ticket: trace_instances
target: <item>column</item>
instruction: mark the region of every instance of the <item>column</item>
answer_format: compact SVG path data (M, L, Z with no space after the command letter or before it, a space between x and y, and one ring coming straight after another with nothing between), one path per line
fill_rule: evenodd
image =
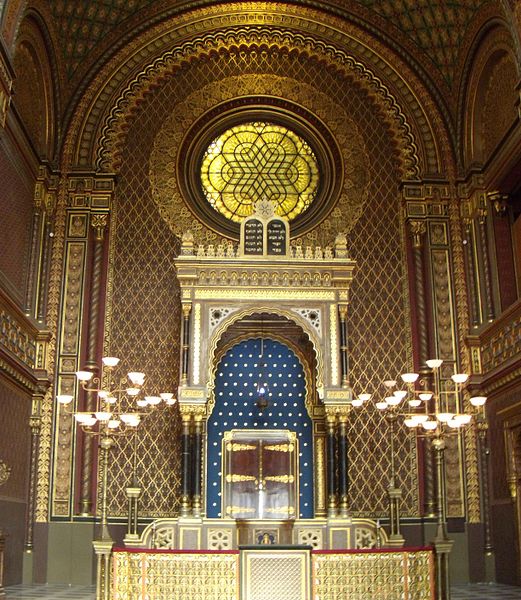
M428 322L427 315L424 265L424 242L426 230L426 225L424 221L414 220L409 222L412 239L412 249L414 268L415 300L417 316L418 356L420 366L419 370L421 381L423 381L426 389L430 389L430 371L426 365L426 360L430 359L429 345ZM423 476L423 493L424 515L429 516L434 516L434 474L430 439L423 437L422 446L424 463Z
M490 260L488 244L487 223L487 207L480 207L478 211L478 224L479 240L481 248L481 252L483 272L486 317L489 323L495 319L495 314L492 283Z
M182 330L181 334L182 340L181 372L181 385L184 386L188 385L189 363L190 338L191 332L191 325L190 321L191 311L191 304L183 303L182 306L183 317L182 324Z
M339 305L340 329L340 351L341 365L342 387L347 388L349 387L349 363L348 346L347 323L347 305Z
M90 288L87 339L87 350L85 366L90 370L96 371L98 363L97 359L99 332L101 298L100 296L103 267L104 247L104 234L108 221L108 213L98 214L91 214L91 226L94 231L94 244L91 265L92 270ZM83 435L83 449L81 469L80 514L86 516L92 514L92 489L93 467L93 436ZM96 393L86 393L85 411L96 411L97 398Z
M202 465L202 412L194 415L193 451L192 454L193 458L192 471L193 478L192 479L193 483L192 487L193 499L193 505L192 512L194 517L201 517L201 487Z
M464 218L465 233L464 246L466 269L469 291L470 313L471 326L475 329L480 325L480 315L478 299L479 297L479 290L477 285L476 268L474 252L475 241L471 218Z
M349 516L349 489L348 466L348 409L346 408L339 413L338 420L338 478L339 484L338 488L339 494L339 513L341 517L346 518Z
M336 416L332 411L328 411L326 416L327 422L327 482L328 504L328 517L332 518L336 516L337 510L336 485Z
M181 517L189 517L192 505L191 488L191 468L190 435L192 415L189 407L181 406L182 427L181 440L182 463L181 482Z

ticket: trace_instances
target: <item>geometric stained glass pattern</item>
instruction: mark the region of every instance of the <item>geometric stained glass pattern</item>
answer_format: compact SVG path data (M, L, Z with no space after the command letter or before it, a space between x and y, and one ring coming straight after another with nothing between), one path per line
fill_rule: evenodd
M307 210L315 198L318 189L319 179L317 160L311 148L300 136L283 126L265 122L251 122L235 126L225 131L210 143L202 159L201 172L201 181L204 194L210 205L223 216L235 222L240 222L253 213L255 203L263 198L276 202L276 213L291 220Z
M246 340L232 347L221 359L216 375L215 390L215 406L208 420L207 453L207 516L211 518L222 518L222 476L223 470L221 449L224 432L232 430L252 429L271 430L287 430L295 432L298 440L299 518L313 518L313 453L312 434L313 426L305 405L306 388L304 371L300 362L292 350L284 344L270 339L264 339L261 349L261 339ZM268 407L261 411L256 406L256 388L261 369L266 374ZM262 353L262 364L259 359Z

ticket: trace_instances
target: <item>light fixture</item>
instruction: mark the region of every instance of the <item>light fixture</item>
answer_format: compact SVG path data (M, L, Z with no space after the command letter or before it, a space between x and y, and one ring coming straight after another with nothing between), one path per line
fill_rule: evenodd
M256 385L256 405L261 413L269 406L268 396L269 392L269 387L267 382L267 378L265 373L267 365L264 359L264 340L262 330L262 324L261 326L260 350L259 357L259 370L258 379Z

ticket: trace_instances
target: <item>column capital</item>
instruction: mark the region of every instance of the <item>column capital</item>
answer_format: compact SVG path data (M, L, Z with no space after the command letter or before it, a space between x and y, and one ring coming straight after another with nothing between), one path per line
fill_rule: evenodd
M410 232L413 242L413 248L421 248L423 244L423 240L426 232L426 224L424 220L414 220L410 219L409 222L409 226Z

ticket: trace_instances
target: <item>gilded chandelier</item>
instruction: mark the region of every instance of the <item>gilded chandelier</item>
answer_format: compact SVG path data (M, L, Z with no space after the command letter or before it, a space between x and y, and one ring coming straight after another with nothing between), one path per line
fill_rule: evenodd
M82 370L76 372L76 376L82 390L89 394L95 395L95 406L90 410L73 412L74 418L84 431L91 434L112 434L121 435L136 428L144 415L143 410L148 406L156 406L163 401L169 405L175 404L174 394L169 392L161 393L157 396L143 394L143 389L145 377L145 373L134 371L128 372L126 377L115 377L115 370L121 359L114 357L103 357L100 375L96 376L92 371ZM68 394L59 394L57 398L58 403L64 406L70 405L74 397ZM134 399L137 410L125 408ZM128 402L123 403L126 397Z

